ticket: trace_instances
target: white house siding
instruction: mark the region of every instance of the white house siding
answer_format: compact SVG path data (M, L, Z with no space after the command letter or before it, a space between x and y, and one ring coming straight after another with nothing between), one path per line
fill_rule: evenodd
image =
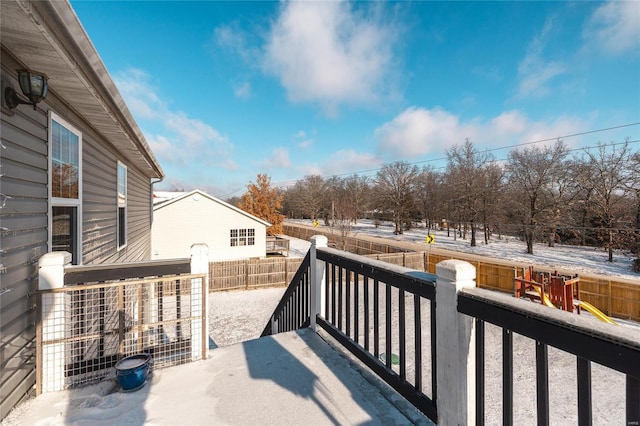
M266 256L266 226L252 218L232 209L205 196L200 195L199 201L195 200L193 194L176 201L157 206L154 212L154 221L152 229L152 259L180 258L189 257L191 246L196 243L204 243L209 246L209 261L261 257ZM230 229L250 229L256 229L255 246L230 247Z
M24 106L11 111L2 108L0 133L2 144L5 148L0 147L0 192L5 196L0 196L0 205L5 204L0 210L0 290L0 398L0 419L4 417L10 408L29 390L35 381L35 291L37 284L37 261L47 251L48 223L47 127L48 119L46 112L41 109L35 111L29 107ZM18 83L11 72L16 69L16 62L2 50L2 95L7 84L18 87Z

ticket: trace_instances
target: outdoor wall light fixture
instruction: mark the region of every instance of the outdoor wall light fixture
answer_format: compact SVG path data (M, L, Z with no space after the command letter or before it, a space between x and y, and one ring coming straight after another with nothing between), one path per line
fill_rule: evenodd
M25 69L18 70L18 79L22 92L29 100L24 100L19 97L14 89L10 87L5 88L5 101L9 109L13 109L22 104L32 105L36 109L36 104L45 98L48 90L47 77L45 74Z

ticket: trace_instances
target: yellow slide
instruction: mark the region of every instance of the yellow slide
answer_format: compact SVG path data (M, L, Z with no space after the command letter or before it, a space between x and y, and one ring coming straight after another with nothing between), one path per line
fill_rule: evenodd
M609 317L594 306L587 302L583 301L574 301L575 305L585 310L590 313L598 319L604 322L612 324L617 325L617 323Z
M533 286L533 287L541 298L543 304L548 307L555 308L553 304L542 290L540 286L534 285Z

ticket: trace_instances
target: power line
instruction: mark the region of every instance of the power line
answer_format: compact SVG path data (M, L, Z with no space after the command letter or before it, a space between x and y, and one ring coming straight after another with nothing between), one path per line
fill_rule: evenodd
M542 139L516 144L495 148L488 149L482 152L492 152L507 149L511 149L531 145L574 137L587 135L636 126L640 125L640 122L634 122L610 127L591 130L549 138ZM348 176L357 175L364 175L382 170L382 168L371 169L321 176L323 178ZM418 161L407 163L410 165L416 165L436 162L439 161L446 161L447 157L438 158ZM288 186L296 183L300 178L293 180L274 182L274 186ZM567 150L570 152L581 150L586 150L595 148L599 145L584 147ZM621 142L607 145L613 146L628 143L630 144L640 142L640 140L633 140L635 141ZM221 198L228 197L243 190L241 188L221 196ZM495 161L506 161L504 160L492 160Z
M332 177L336 177L358 175L373 172L377 172L383 168L375 168L377 169L372 169L354 172L350 172L326 176L322 176L323 178ZM513 145L511 147L517 147L550 141L553 140L562 139L563 137L558 138L553 138L536 141ZM407 163L410 165L415 165L432 162L448 160L444 157ZM586 151L597 148L601 145L592 145L590 146L568 149L567 152ZM640 139L604 144L607 146L614 146L639 143ZM275 183L275 185L282 185L295 184L298 180L284 181ZM502 159L493 159L487 162L499 162L508 161L507 157ZM496 148L484 151L482 152L488 152L505 149L509 147L502 147L500 148ZM585 132L573 135L571 136L593 133L597 131L592 131L588 132ZM447 166L441 166L436 169L443 169ZM617 126L620 127L627 127L625 126ZM635 123L636 125L640 123Z

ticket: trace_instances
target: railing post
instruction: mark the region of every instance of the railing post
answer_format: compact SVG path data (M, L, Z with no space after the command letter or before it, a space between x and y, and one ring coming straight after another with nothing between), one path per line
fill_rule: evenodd
M475 389L475 323L473 318L457 312L457 293L464 288L475 287L476 270L474 266L467 262L453 259L440 262L436 265L437 280L436 285L436 334L437 396L436 400L438 416L445 424L462 425L471 425L476 424L475 413L476 396Z
M316 315L325 316L325 303L324 299L325 295L324 289L325 285L325 262L317 260L317 248L322 247L327 247L328 241L327 237L320 235L316 235L311 238L310 257L310 325L313 331L317 333Z
M191 274L206 274L205 279L191 279L190 301L191 311L191 338L192 360L201 359L206 359L208 346L208 299L209 267L208 246L205 244L195 244L191 246ZM200 321L192 319L199 316L202 317Z
M40 347L42 364L36 373L37 379L41 384L36 387L43 392L59 391L64 389L65 381L65 371L66 349L64 342L55 343L44 345L48 341L62 340L67 337L67 333L71 326L68 322L68 317L70 313L70 297L63 292L47 292L41 294L40 312L41 324L41 341L36 343ZM39 271L38 290L45 290L56 289L64 287L64 268L71 263L72 255L67 252L51 252L43 255L39 261Z

